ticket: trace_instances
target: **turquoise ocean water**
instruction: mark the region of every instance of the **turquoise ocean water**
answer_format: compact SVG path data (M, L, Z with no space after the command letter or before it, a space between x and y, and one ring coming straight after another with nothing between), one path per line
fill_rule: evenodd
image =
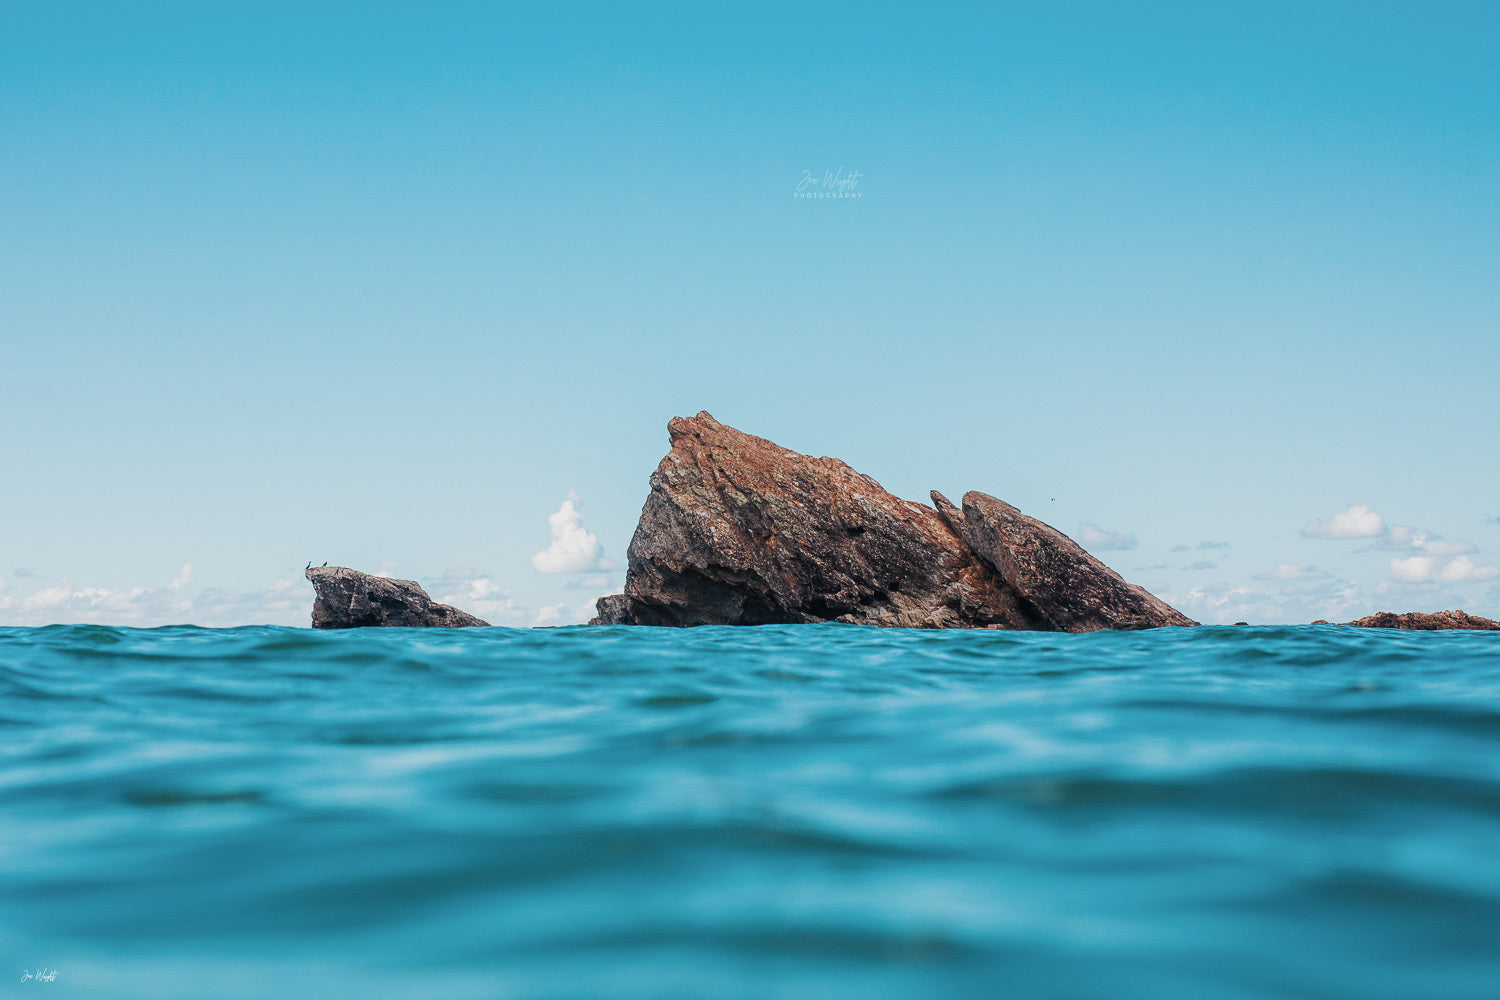
M437 997L930 998L1492 998L1500 996L1500 633L1411 633L1314 626L1182 629L1085 635L903 631L832 625L678 630L623 628L314 631L278 628L132 630L87 626L0 630L0 946L11 995L94 998Z

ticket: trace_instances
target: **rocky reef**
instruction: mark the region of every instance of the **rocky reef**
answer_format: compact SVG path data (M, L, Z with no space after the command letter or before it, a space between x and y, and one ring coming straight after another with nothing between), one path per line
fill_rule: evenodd
M1459 629L1500 631L1500 622L1466 613L1460 610L1446 610L1434 613L1403 613L1383 612L1353 621L1345 624L1362 627L1404 629L1425 631Z
M312 612L313 628L332 629L367 627L464 627L487 626L487 622L450 606L434 602L416 582L375 576L344 567L308 567L304 574L316 590Z
M629 549L624 593L599 599L594 624L670 625L806 623L832 621L883 626L938 628L991 628L1079 632L1197 624L1139 587L1131 585L1057 530L984 493L968 492L958 507L934 491L932 507L893 496L872 479L836 459L806 456L727 426L702 411L693 418L674 418L668 425L671 448L651 478L650 492Z

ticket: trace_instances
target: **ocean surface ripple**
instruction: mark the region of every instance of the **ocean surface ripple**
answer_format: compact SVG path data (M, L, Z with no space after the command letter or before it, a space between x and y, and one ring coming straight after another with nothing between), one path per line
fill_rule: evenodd
M124 629L90 626L0 629L0 943L13 977L53 969L55 980L20 984L52 997L765 997L1266 998L1495 998L1500 982L1500 636L1486 633L1413 633L1334 627L1198 628L1084 635L913 631L823 625L748 628L479 630Z

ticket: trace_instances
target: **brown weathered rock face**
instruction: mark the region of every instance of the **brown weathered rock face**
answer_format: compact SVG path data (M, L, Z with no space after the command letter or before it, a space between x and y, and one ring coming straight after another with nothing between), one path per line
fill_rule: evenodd
M488 626L487 622L450 606L433 602L416 582L374 576L344 567L309 567L304 574L315 586L316 595L312 611L313 628L332 629L367 627L461 627Z
M1060 532L992 496L971 491L963 496L961 535L971 548L995 569L1052 630L1075 632L1197 624L1139 586L1131 585Z
M1500 622L1468 614L1462 611L1446 610L1438 613L1402 613L1383 612L1346 623L1351 626L1419 630L1440 630L1455 629L1500 631Z
M986 627L1045 630L1192 624L1188 619L1123 581L1078 549L1084 561L1057 558L1045 566L1075 566L1067 580L1073 587L1091 584L1085 569L1095 566L1112 584L1093 581L1080 609L1068 614L1066 596L1044 594L1048 579L1036 573L1021 580L1036 595L1056 598L1039 605L965 539L971 515L934 493L935 509L897 498L838 459L805 456L726 426L702 411L694 418L674 418L668 426L672 447L651 478L651 490L629 550L625 593L600 599L595 623L661 625L810 623L824 621L907 627ZM1045 547L1063 536L1028 518L1037 546ZM1125 600L1125 607L1111 611L1109 599ZM1150 618L1152 601L1160 620Z

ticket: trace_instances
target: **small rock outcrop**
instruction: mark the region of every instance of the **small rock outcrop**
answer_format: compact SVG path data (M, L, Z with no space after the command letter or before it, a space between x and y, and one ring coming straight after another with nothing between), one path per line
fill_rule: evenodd
M1447 610L1435 613L1403 613L1383 612L1353 621L1346 624L1359 627L1422 630L1485 630L1500 631L1500 622L1472 615L1460 610Z
M349 568L324 566L307 568L305 576L314 586L316 594L312 612L313 628L332 629L367 627L487 627L487 622L450 606L434 602L416 582L369 575Z
M806 456L727 426L702 411L694 418L675 418L667 425L672 447L651 478L651 490L629 549L625 593L599 599L594 623L687 626L705 624L780 624L830 621L885 626L939 628L991 628L1069 631L1196 624L1142 589L1130 585L1059 532L982 493L966 494L962 510L935 492L932 507L898 498L839 460Z

